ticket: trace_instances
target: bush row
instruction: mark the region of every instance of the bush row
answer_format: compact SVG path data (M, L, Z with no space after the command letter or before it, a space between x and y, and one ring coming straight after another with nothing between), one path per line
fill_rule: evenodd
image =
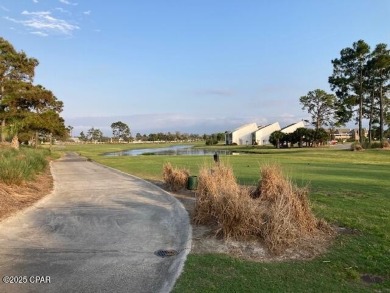
M380 141L368 143L370 142L364 142L362 145L360 142L356 142L352 143L351 148L352 151L359 151L365 149L372 149L385 148L389 148L390 146L390 145L389 141L385 140L386 141L378 142Z

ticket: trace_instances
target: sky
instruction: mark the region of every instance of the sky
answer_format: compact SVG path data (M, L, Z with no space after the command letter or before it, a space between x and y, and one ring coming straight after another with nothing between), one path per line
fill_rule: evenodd
M7 40L19 51L23 50L27 55L38 59L40 64L36 69L34 83L41 84L52 91L64 104L63 116L75 135L92 127L99 128L107 135L111 134L111 123L121 121L129 125L132 133L173 132L177 131L202 134L231 130L243 124L254 122L263 125L278 122L283 126L309 117L298 102L300 97L317 88L330 92L328 78L332 73L331 60L339 57L341 49L352 46L353 42L363 39L373 48L379 43L390 44L390 0L273 0L147 0L143 1L123 0L104 1L88 0L0 0L0 36Z

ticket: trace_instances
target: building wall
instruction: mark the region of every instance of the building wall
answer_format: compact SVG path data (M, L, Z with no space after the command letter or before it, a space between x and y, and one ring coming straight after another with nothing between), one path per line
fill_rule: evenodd
M233 142L237 143L239 145L251 145L252 143L252 132L248 133L246 133L234 136L233 137Z
M259 145L262 145L269 144L269 140L270 134L274 132L274 131L278 131L281 129L279 123L277 122L258 130L254 134L254 138L255 142Z
M247 124L231 132L231 141L230 138L230 133L226 134L227 143L235 143L238 145L252 144L252 133L258 129L257 124L255 123L250 123L252 124Z

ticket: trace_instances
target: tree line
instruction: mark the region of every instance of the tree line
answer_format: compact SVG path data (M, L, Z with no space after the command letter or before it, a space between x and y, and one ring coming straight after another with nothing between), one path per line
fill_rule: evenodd
M275 131L270 135L269 142L277 148L284 147L290 147L297 143L299 148L305 146L311 147L325 144L329 139L329 135L327 131L323 128L314 129L310 129L301 127L296 129L293 133L285 133L281 131Z
M303 110L306 110L311 116L311 123L317 130L324 126L328 126L332 128L344 125L349 122L354 120L358 125L359 142L363 143L365 139L365 135L363 129L363 120L368 120L368 139L370 143L374 137L374 133L378 135L377 139L382 142L385 138L385 134L384 125L390 126L390 102L389 98L390 86L390 51L384 43L377 44L372 51L369 45L363 39L353 43L351 47L344 48L340 52L340 57L331 60L333 67L333 73L329 76L328 81L334 94L328 93L320 89L309 91L307 95L301 97L300 101Z
M40 137L49 137L51 142L52 136L62 136L66 134L64 121L60 114L63 108L63 102L57 99L55 95L48 89L41 85L36 85L33 83L35 74L35 70L39 63L37 59L27 56L25 52L16 50L11 43L0 37L0 142L4 143L12 139L12 144L17 149L19 145L19 141L28 141L36 143Z
M92 127L86 131L85 134L83 130L78 137L81 141L88 142L86 141L94 142L98 141L111 142L130 142L135 140L144 142L151 141L164 141L168 142L175 141L198 141L202 140L206 141L206 144L216 144L220 141L223 141L225 137L224 133L203 134L183 133L178 131L165 133L161 132L146 134L142 134L138 132L135 136L132 136L130 128L127 124L121 121L118 121L111 124L112 133L112 137L105 137L102 131L98 128ZM69 133L73 128L72 126L68 126Z

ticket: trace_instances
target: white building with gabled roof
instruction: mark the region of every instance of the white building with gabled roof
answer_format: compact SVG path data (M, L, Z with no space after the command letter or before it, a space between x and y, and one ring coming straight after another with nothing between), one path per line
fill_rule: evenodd
M280 130L282 131L282 132L287 134L289 133L293 133L296 129L301 128L305 128L305 125L303 121L298 122L293 124L291 124L287 126Z
M242 126L232 131L226 131L225 134L225 143L228 145L235 144L239 145L252 144L252 136L253 132L257 131L258 127L256 123L250 123Z
M266 126L262 127L259 127L252 135L252 144L263 145L269 144L269 138L271 134L275 131L278 131L282 129L277 121L276 123L270 124Z
M259 126L255 123L249 123L237 128L232 131L225 131L225 144L228 145L236 144L239 145L253 145L255 144L260 145L264 145L269 144L269 138L271 134L275 131L281 131L286 134L294 132L297 128L306 127L303 121L302 121L286 126L282 130L278 122L264 126Z

